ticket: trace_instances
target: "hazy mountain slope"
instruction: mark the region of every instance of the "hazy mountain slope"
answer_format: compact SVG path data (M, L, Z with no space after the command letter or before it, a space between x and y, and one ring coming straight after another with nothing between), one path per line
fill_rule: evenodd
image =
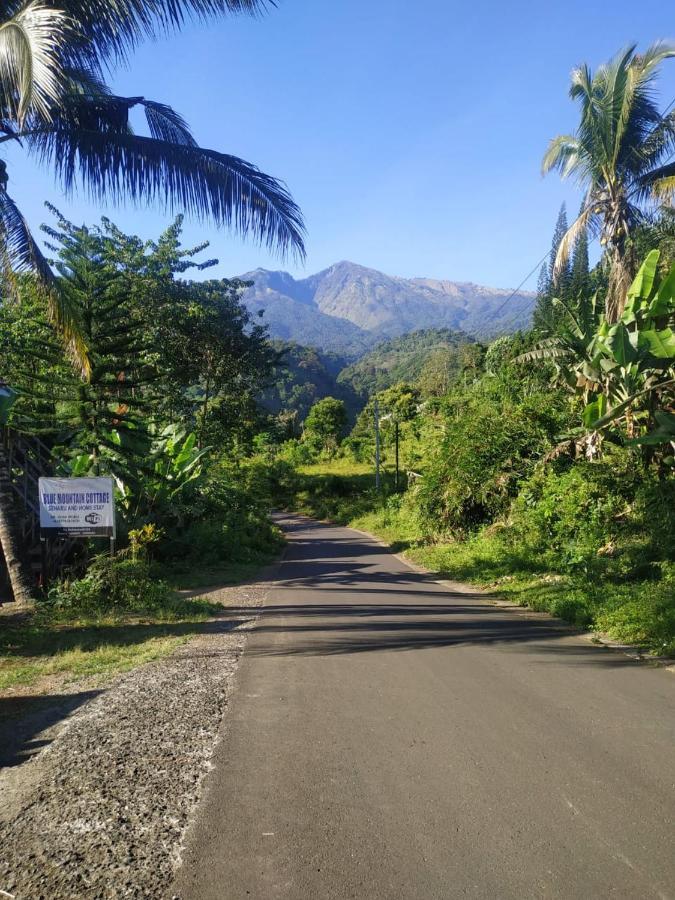
M263 321L268 324L272 338L318 348L325 351L345 354L351 358L358 357L375 343L376 337L350 321L324 314L313 301L310 290L304 281L295 281L289 274L259 269L241 276L242 280L254 282L254 286L246 291L243 300L248 309L255 314L264 309Z
M519 292L512 299L508 290L489 288L472 284L421 278L404 279L348 262L341 262L305 279L296 280L287 273L259 269L241 277L255 283L244 295L244 302L253 312L263 308L272 336L354 356L359 355L376 341L427 328L449 328L463 331L484 339L525 326L529 323L533 302L533 294Z

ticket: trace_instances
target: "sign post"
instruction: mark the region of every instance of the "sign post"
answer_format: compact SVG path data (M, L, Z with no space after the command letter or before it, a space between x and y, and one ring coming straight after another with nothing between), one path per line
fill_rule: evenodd
M46 541L51 537L109 537L111 554L114 554L116 533L113 480L109 477L65 478L39 477L39 488L40 531L46 558ZM43 573L43 579L47 577L45 561Z

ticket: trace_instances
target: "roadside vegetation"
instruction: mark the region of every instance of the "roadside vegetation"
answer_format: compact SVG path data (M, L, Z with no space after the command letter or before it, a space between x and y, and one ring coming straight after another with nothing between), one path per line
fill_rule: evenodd
M189 20L229 14L256 15L268 7L264 0L181 0L155 3L64 0L58 3L8 3L0 16L2 144L15 146L52 173L66 195L76 189L102 201L154 202L181 213L155 242L122 233L106 218L94 227L75 227L51 206L46 258L8 189L10 157L0 159L0 425L11 430L0 441L0 542L8 587L20 613L0 616L0 687L31 683L43 675L84 675L116 671L168 652L221 607L180 597L176 589L245 578L277 553L281 538L268 519L269 500L259 493L255 469L245 466L262 416L255 400L269 379L276 353L239 301L243 284L224 280L190 281L187 276L217 262L197 259L207 246L180 247L182 213L249 235L282 255L304 256L302 215L283 184L236 156L200 147L182 117L164 102L113 95L105 80L141 41L179 30ZM23 527L30 513L11 487L29 478L7 449L25 437L42 441L44 473L61 476L111 475L116 486L118 552L111 559L99 541L80 542L50 582L38 585ZM145 117L146 134L131 118L133 109Z
M74 227L57 214L56 227L49 227L60 288L81 322L92 372L85 381L71 364L51 323L46 299L34 281L26 276L18 285L20 302L0 305L0 368L18 394L10 424L19 434L37 435L49 449L55 473L61 476L112 475L116 486L118 552L111 558L103 541L82 543L57 578L42 588L25 617L0 624L0 688L31 683L42 676L68 673L72 676L113 673L170 652L209 618L224 613L221 606L182 598L177 591L244 580L277 554L282 540L269 519L270 496L266 469L251 458L263 416L255 400L270 374L275 355L262 328L251 321L239 301L242 284L225 281L188 281L178 277L194 266L199 249L182 249L179 219L154 243L124 235L105 219L99 228Z

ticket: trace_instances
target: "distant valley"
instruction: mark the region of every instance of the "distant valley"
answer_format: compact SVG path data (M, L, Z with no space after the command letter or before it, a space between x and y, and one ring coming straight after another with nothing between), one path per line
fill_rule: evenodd
M529 325L535 294L517 291L511 298L511 291L472 284L423 278L409 279L393 276L349 262L343 261L305 279L296 279L286 272L257 269L239 277L255 283L244 293L243 301L253 314L263 310L263 321L268 324L271 337L355 358L383 340L427 328L450 328L485 340Z

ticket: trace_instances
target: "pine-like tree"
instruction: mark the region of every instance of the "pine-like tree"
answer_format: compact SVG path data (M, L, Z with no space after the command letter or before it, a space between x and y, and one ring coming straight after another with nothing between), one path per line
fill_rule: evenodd
M548 263L543 265L539 275L536 305L533 314L533 326L535 330L543 334L554 333L559 316L559 312L553 303L555 297L566 301L570 298L571 288L571 270L568 262L559 273L555 274L555 263L559 246L568 228L565 203L562 203L554 231Z
M589 265L589 250L588 233L586 228L583 227L574 245L570 276L570 299L574 304L582 297L586 296L590 290ZM585 205L582 203L582 213Z
M568 224L566 212L566 204L563 202L560 208L554 231L549 261L549 279L552 295L564 300L568 299L571 274L570 265L567 261L556 274L555 264L561 242L568 230Z

